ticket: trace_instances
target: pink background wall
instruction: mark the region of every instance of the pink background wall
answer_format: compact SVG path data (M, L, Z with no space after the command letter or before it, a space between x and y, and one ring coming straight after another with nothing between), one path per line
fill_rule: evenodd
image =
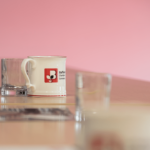
M0 0L0 58L7 57L25 57L29 55L67 55L67 66L69 67L99 72L108 72L117 75L150 81L150 0L69 0Z

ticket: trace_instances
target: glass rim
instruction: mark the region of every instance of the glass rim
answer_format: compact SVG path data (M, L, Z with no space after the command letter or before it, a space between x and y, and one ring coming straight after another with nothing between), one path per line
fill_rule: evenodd
M68 58L65 56L59 56L55 55L57 56L53 55L55 56L28 56L28 58Z
M1 60L22 60L26 58L24 58L1 58Z
M79 75L90 74L103 75L111 75L112 77L112 74L111 73L99 72L85 71L80 71L76 72L76 75Z

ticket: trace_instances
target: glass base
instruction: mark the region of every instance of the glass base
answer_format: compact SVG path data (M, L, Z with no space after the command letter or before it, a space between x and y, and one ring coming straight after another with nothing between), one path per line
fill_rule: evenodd
M27 96L27 89L6 89L2 88L1 91L1 95L4 96Z

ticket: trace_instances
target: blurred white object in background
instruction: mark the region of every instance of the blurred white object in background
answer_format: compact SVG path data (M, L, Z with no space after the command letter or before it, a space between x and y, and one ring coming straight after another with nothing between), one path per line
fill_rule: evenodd
M84 113L85 117L85 121L80 122L76 122L81 125L80 126L78 133L77 131L76 140L76 145L79 149L88 150L150 150L150 112L149 110L137 109L130 107L131 108L125 107L115 107L115 108L107 110L95 111L91 112L91 111L87 112L87 111Z

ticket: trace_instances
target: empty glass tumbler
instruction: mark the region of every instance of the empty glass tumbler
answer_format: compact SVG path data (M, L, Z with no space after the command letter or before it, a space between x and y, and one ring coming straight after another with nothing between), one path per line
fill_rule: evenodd
M27 94L27 89L25 84L25 80L22 74L21 69L21 64L23 60L24 59L1 59L1 85L2 83L1 88L1 95L7 95L22 96L26 96Z
M111 84L111 78L112 78L110 74L97 73L89 72L78 72L76 75L76 121L82 121L83 119L83 115L85 111L89 111L98 110L102 108L107 108L109 105L110 96Z

